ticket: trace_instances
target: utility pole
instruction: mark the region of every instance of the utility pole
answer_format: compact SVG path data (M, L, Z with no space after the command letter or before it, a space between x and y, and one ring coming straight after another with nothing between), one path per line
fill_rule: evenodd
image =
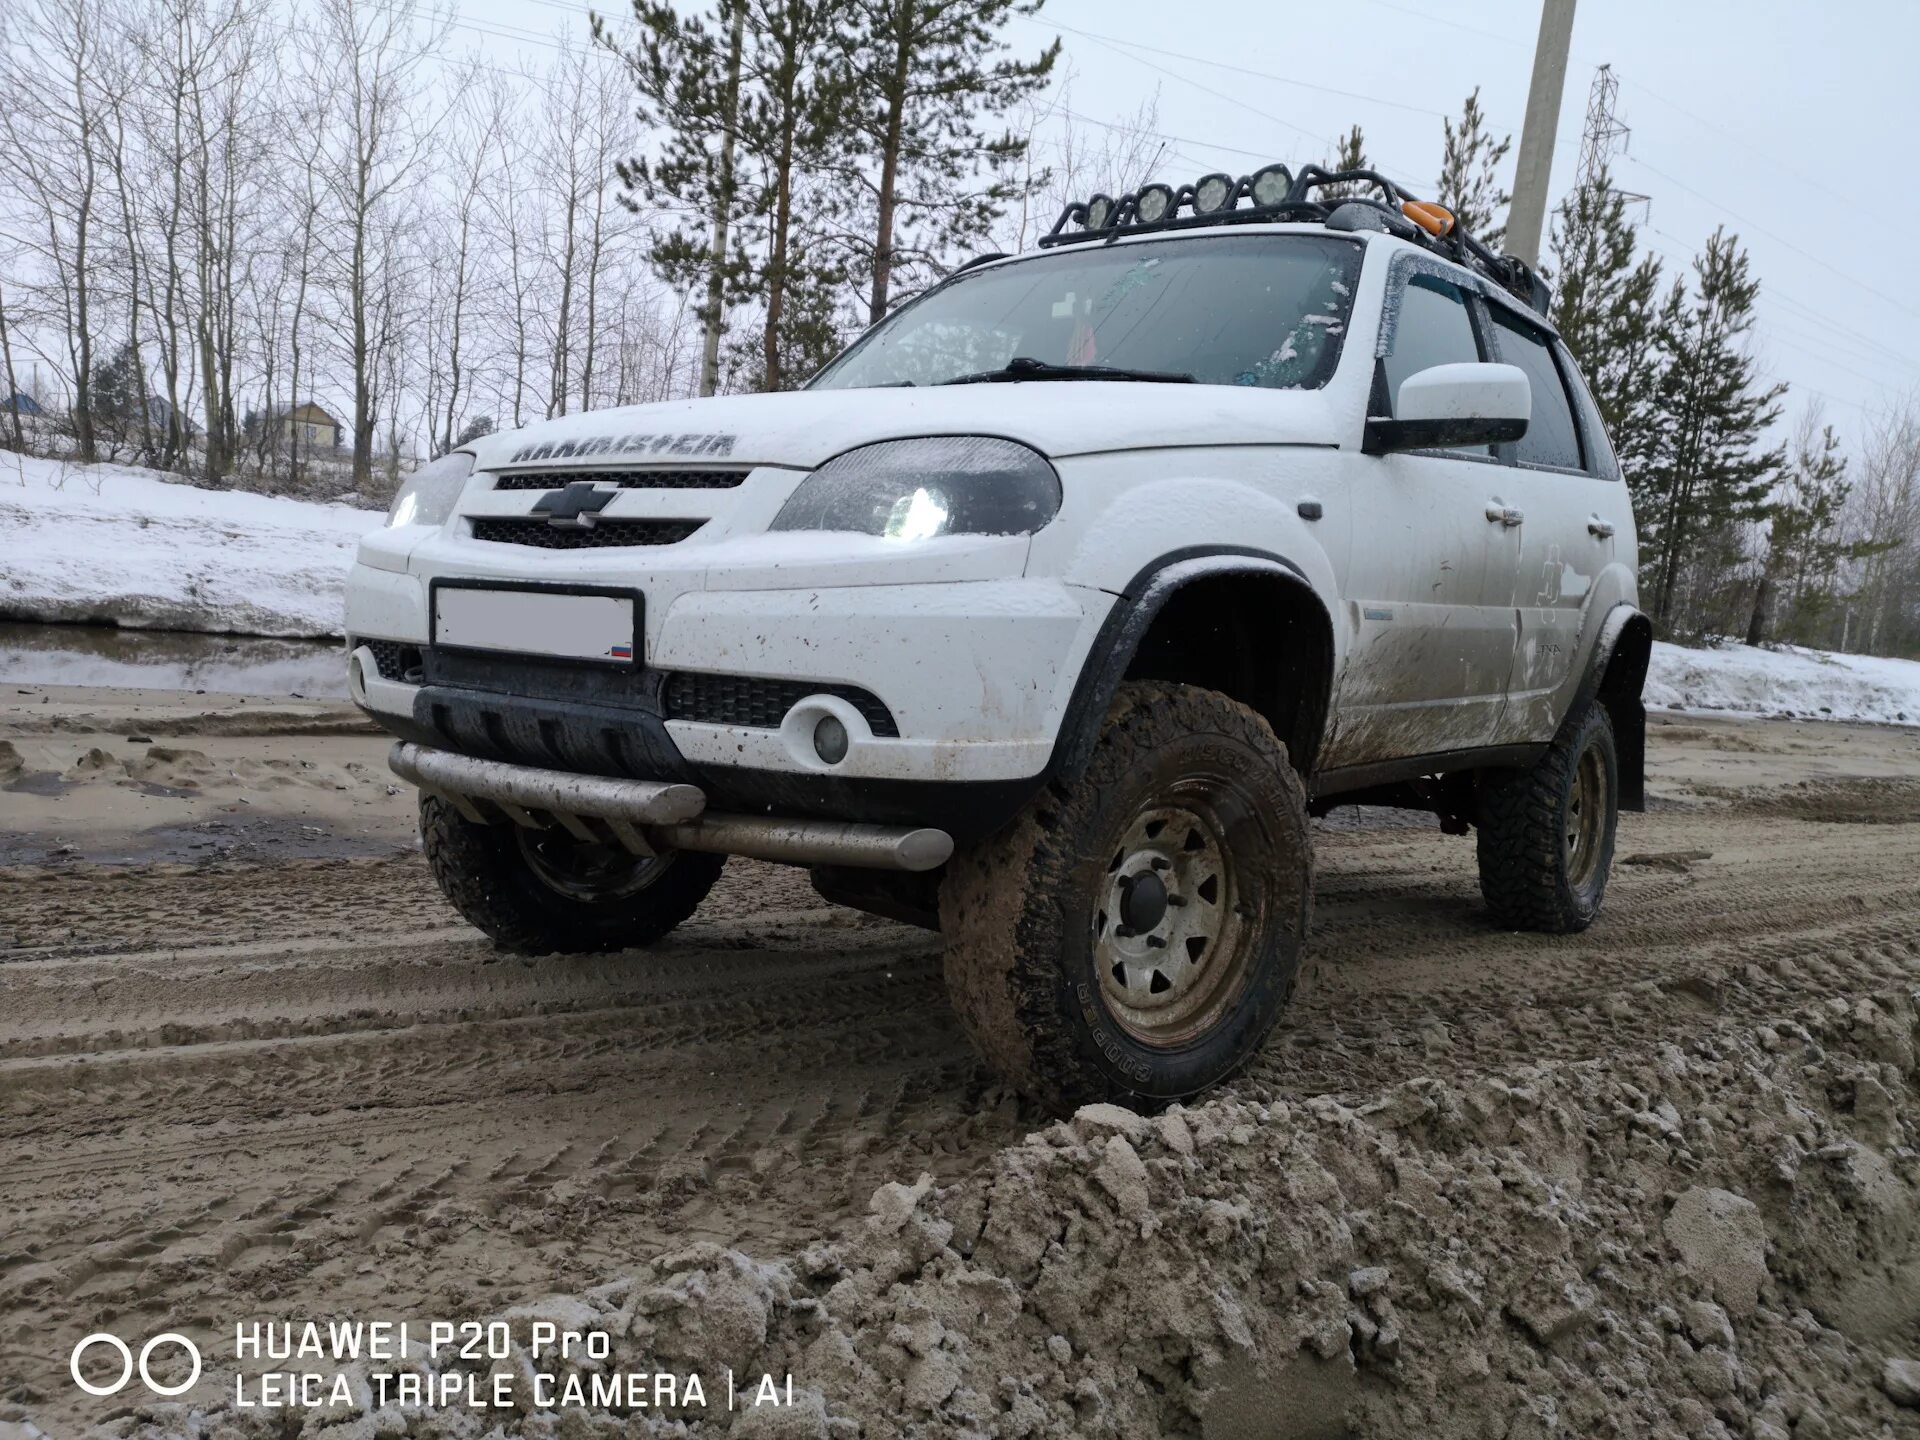
M1552 159L1562 99L1576 0L1544 0L1506 234L1506 251L1531 266L1537 266L1546 213Z

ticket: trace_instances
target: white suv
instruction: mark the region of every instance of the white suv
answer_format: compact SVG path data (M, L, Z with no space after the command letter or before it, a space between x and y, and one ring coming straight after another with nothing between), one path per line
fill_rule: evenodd
M731 853L807 865L824 897L942 930L952 1000L986 1056L1019 1086L1055 1102L1166 1102L1211 1086L1256 1050L1285 1003L1301 962L1312 890L1310 816L1344 803L1425 808L1457 834L1477 827L1482 890L1498 923L1553 932L1583 929L1601 907L1619 809L1640 806L1648 625L1637 609L1630 499L1592 400L1547 321L1540 282L1372 173L1272 168L1072 206L1037 251L972 263L869 330L801 392L682 401L562 418L477 442L418 471L359 553L347 598L352 695L399 739L392 766L420 787L424 849L449 899L504 947L538 951L646 946L693 913Z

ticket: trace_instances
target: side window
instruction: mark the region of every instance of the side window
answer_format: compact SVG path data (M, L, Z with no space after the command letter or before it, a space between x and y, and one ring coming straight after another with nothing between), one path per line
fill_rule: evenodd
M1401 301L1391 349L1382 362L1387 389L1386 402L1390 415L1396 406L1401 382L1417 372L1442 364L1478 362L1481 356L1465 297L1456 286L1432 276L1417 273L1408 280Z
M1518 366L1528 375L1532 393L1532 411L1528 429L1514 447L1518 463L1581 470L1582 453L1568 394L1545 335L1498 307L1491 307L1499 360Z
M1591 391L1563 344L1556 343L1555 351L1569 380L1580 415L1586 446L1589 472L1602 479L1621 479L1621 469L1605 428L1605 424Z

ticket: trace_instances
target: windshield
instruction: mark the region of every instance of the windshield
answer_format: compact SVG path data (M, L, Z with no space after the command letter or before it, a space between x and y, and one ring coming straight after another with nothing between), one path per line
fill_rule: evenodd
M1070 247L1016 263L959 275L891 315L818 376L812 388L932 385L1005 369L1016 359L1049 367L1100 366L1185 378L1204 384L1313 389L1325 384L1337 363L1363 249L1359 243L1327 236L1264 234ZM1035 381L1069 377L1033 372Z

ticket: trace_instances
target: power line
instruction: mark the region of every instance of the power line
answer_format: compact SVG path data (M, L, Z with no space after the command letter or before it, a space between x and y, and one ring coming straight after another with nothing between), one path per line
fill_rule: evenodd
M1159 59L1149 60L1118 47L1128 45L1134 42L1113 41L1106 37L1064 26L1058 26L1102 46L1120 57L1191 86L1212 98L1236 107L1258 117L1293 131L1332 150L1338 150L1339 140L1309 129L1267 112L1222 91L1217 86L1198 80L1167 65ZM1193 141L1183 141L1189 144L1201 145L1218 150L1270 160L1272 155L1238 149L1213 142ZM1375 164L1384 172L1390 168L1385 161ZM1398 175L1389 175L1399 182L1413 188L1410 183L1400 179ZM1394 165L1391 170L1404 173L1405 167ZM1078 117L1097 124L1088 117ZM1176 53L1162 51L1157 54L1171 54ZM1178 137L1157 136L1164 139ZM1331 92L1346 95L1349 92ZM1139 133L1158 133L1143 131Z
M1447 118L1443 112L1397 100L1327 86L1227 63L1218 58L1186 54L1155 45L1148 45L1078 28L1055 20L1021 15L1021 19L1041 28L1060 30L1108 45L1148 50L1156 57L1169 57L1207 66L1211 69L1234 73L1311 91L1388 107L1437 118ZM544 0L544 3L559 3L559 0Z
M1628 160L1718 210L1751 231L1764 235L1803 258L1884 301L1920 318L1920 312L1897 298L1841 270L1816 254L1807 251L1769 230L1741 216L1728 207L1660 170L1639 157L1625 156Z
M1890 362L1920 370L1920 358L1913 357L1864 335L1840 326L1826 313L1804 302L1772 282L1763 282L1759 297L1762 306L1778 304L1788 307L1794 316L1817 327L1829 343L1857 347L1854 357L1869 364L1882 365ZM1648 246L1683 270L1690 267L1696 257L1649 240ZM1648 232L1680 245L1685 244L1679 238L1655 227L1647 227Z

